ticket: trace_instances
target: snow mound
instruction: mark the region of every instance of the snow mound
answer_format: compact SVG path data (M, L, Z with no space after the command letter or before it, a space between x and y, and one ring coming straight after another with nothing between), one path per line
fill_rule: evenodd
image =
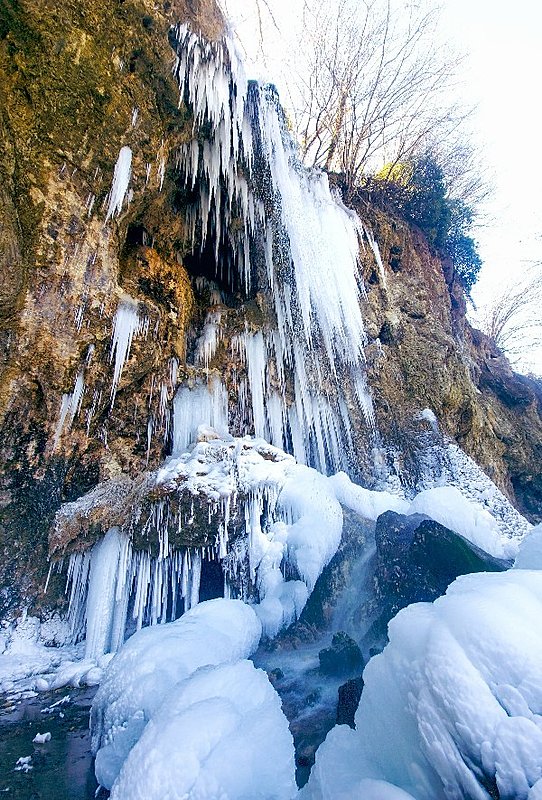
M542 583L539 572L517 569L502 573L479 573L458 578L436 602L413 604L398 614L389 625L390 642L383 653L373 658L364 671L365 686L356 716L356 731L341 727L333 729L318 752L315 768L303 797L309 800L334 800L338 797L358 796L355 790L362 779L383 780L410 793L418 800L469 798L483 800L495 797L529 800L538 797L542 783L542 654ZM341 795L334 791L340 781Z
M257 648L261 634L261 625L254 611L241 601L216 599L201 603L174 622L143 629L129 639L108 666L102 683L95 697L91 712L92 750L96 755L96 775L99 783L109 789L113 784L127 755L140 736L146 724L174 685L192 674L201 666L215 665L248 657Z
M255 668L251 662L245 660L238 663L200 669L193 675L175 686L148 723L140 739L133 748L112 788L111 800L182 800L272 800L290 800L295 794L293 741L277 694L263 671Z
M538 525L521 541L517 556L514 563L514 568L521 569L529 569L542 570L542 525Z
M468 499L456 488L452 486L443 486L425 490L419 493L413 500L408 510L408 514L425 514L446 527L454 531L488 553L499 558L512 558L517 551L518 542L503 536L495 518L481 505Z
M337 500L345 506L366 519L375 520L382 514L389 510L403 514L408 513L410 502L387 491L377 491L369 490L353 483L345 472L339 472L329 478L329 482L333 488Z

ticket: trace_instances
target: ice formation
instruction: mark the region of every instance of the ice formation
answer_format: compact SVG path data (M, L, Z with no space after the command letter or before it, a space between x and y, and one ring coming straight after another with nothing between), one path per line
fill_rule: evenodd
M200 426L212 428L221 437L228 433L228 402L226 389L223 383L216 377L212 377L207 384L198 384L191 388L187 386L181 387L175 395L173 406L173 445L172 452L174 456L178 456L187 451L190 445L196 441Z
M456 800L467 797L479 800L495 797L534 800L542 785L542 684L540 678L542 643L539 624L542 612L542 584L540 572L517 569L501 573L479 573L458 578L436 602L415 604L399 612L389 625L390 642L381 655L372 658L364 672L365 685L356 717L356 731L340 727L332 730L318 752L316 763L307 788L300 795L308 800L334 800L338 797L353 797L361 779L383 780L410 793L418 800Z
M452 486L442 486L422 491L415 497L410 505L407 514L425 514L446 527L460 534L488 553L499 558L511 558L517 553L518 539L507 538L503 536L496 520L487 509L478 503L467 500L457 488Z
M67 576L67 588L69 592L68 616L74 641L84 634L86 643L85 658L95 660L105 653L117 651L124 641L126 629L139 629L144 625L154 625L176 617L198 603L199 597L202 558L213 555L196 549L185 548L170 552L169 548L154 557L146 550L134 551L130 536L113 527L92 549L70 555Z
M138 303L126 295L119 303L113 322L113 330L110 357L110 361L114 363L114 369L111 390L111 404L113 404L124 366L129 356L133 337L145 331L148 321L144 318L140 318L138 310Z
M70 428L81 408L85 386L84 381L84 375L82 369L77 374L73 391L70 393L62 395L59 417L54 438L53 449L56 449L62 433L67 423Z
M128 756L111 792L111 800L161 800L165 797L190 800L218 798L225 800L291 800L295 793L293 740L277 694L263 671L255 668L252 662L244 660L235 663L200 669L185 680L170 687L164 702L155 712Z
M92 549L70 555L68 569L69 616L74 638L86 633L87 658L96 658L105 652L116 651L122 643L126 629L173 619L198 602L202 559L219 559L224 575L224 593L254 602L269 637L298 617L318 577L339 546L342 528L342 512L329 479L311 468L296 463L294 458L262 441L250 437L221 439L207 428L204 439L183 455L170 457L157 472L149 474L138 494L129 498L124 483L117 489L109 485L61 508L56 524L69 526L93 515L96 506L105 505L101 512L118 514L118 505L124 505L123 530L113 527ZM176 532L192 526L195 502L205 516L208 544L200 548L171 548L170 539ZM158 541L158 551L134 550L130 533L137 525Z
M101 508L103 524L113 528L92 550L70 556L68 571L69 613L74 639L86 633L88 659L119 649L128 630L173 619L198 602L202 567L205 559L217 560L222 568L225 594L253 602L269 637L298 617L320 573L338 549L342 530L341 503L366 519L374 520L387 509L403 513L424 513L456 531L494 556L511 558L518 543L502 534L497 521L485 507L467 500L455 487L441 487L423 491L412 502L387 492L370 491L351 482L344 472L328 478L310 468L296 463L295 459L261 439L228 437L222 440L214 429L199 424L215 401L205 385L191 390L185 389L178 400L184 413L175 415L174 438L180 449L195 436L202 439L188 451L169 457L158 471L147 474L136 489L112 482L61 508L57 516L57 526L77 527ZM183 528L189 535L196 511L207 532L203 547L175 549L170 543ZM135 550L130 535L134 529L141 529L158 545L156 550ZM199 405L192 404L193 396L206 399Z
M108 208L106 216L106 222L113 216L117 216L121 213L124 201L127 194L131 176L132 152L128 146L123 146L120 151L114 170L113 180L109 196Z
M346 465L353 450L349 406L372 428L373 422L372 404L365 382L364 353L365 336L360 307L362 288L358 266L359 246L365 232L356 215L348 210L330 189L326 174L302 168L287 130L273 88L248 83L230 37L211 44L185 26L176 29L178 57L175 69L182 97L193 109L195 126L210 125L210 137L201 143L196 137L182 148L178 165L189 188L199 187L199 200L189 211L194 242L199 235L202 250L208 242L215 245L216 278L250 292L255 281L271 300L273 319L260 331L245 330L231 342L232 351L245 375L238 386L238 408L247 429L283 448L290 448L299 462L310 464L324 471ZM220 313L215 310L209 314L198 348L197 360L207 368L220 338ZM265 188L254 177L265 173ZM370 247L377 253L376 243L371 238Z
M91 716L92 746L96 755L96 775L101 785L111 789L129 752L142 733L146 724L176 685L201 667L236 661L248 657L257 647L261 633L261 626L255 612L241 601L220 599L203 602L185 614L177 621L161 626L145 628L132 636L110 664L94 700Z
M531 569L542 570L542 525L536 525L530 532L520 543L517 555L514 564L514 568L521 569Z
M456 487L466 500L489 512L496 522L500 532L510 539L520 539L528 533L532 526L515 508L489 477L455 442L448 439L439 432L438 422L433 410L426 408L419 413L416 418L427 422L432 430L430 438L422 439L422 447L418 454L418 461L422 476L418 486L418 492L424 489L446 486Z

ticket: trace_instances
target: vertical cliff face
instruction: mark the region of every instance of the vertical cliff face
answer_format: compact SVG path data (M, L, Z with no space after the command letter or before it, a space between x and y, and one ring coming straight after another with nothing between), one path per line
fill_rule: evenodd
M2 526L0 537L3 601L8 606L21 603L27 586L34 591L47 569L47 531L59 502L76 497L110 474L141 469L161 458L166 422L164 401L172 396L171 360L184 358L186 332L193 307L193 292L182 262L186 239L174 158L180 143L190 137L190 115L179 102L179 90L172 73L174 54L167 37L172 22L190 21L212 39L223 34L223 20L214 3L148 3L144 2L34 3L7 0L0 13L0 172L2 216L0 222L0 331L2 354L0 385L0 419L2 426ZM122 357L122 343L112 352L115 314L123 303L137 315L140 331L134 331L132 369L120 376L114 404L110 403L114 364ZM132 150L130 192L120 214L105 218L114 169L122 146ZM154 435L146 436L150 418Z
M188 392L210 386L201 397L218 417L229 409L232 433L254 431L324 469L345 468L368 484L382 477L397 476L408 489L422 485L431 426L419 412L430 406L444 433L457 441L520 506L536 517L541 507L538 460L542 429L533 387L513 374L485 340L466 326L462 296L446 266L430 253L420 233L370 207L358 209L363 225L330 197L326 180L302 176L288 148L273 92L230 79L232 53L217 44L225 25L213 2L90 1L85 3L6 1L0 14L0 238L1 442L0 616L27 603L52 605L62 595L63 579L53 575L46 597L40 594L48 568L48 536L57 508L109 480L131 485L157 466L173 447L172 409L175 392L180 416ZM106 531L92 518L70 540L71 549L84 549ZM359 233L366 294L360 315L354 270ZM234 109L235 124L225 130L212 115L221 106ZM182 58L196 53L209 84L196 88L194 62ZM291 256L301 250L295 231L301 230L311 245L293 270ZM174 24L186 22L204 35L206 44ZM319 206L326 208L325 226L315 214ZM365 357L372 398L365 388ZM231 145L235 163L224 155Z
M378 427L389 449L387 458L394 460L406 483L415 486L427 465L424 455L429 439L436 441L429 418L419 414L427 407L435 413L442 434L452 439L475 460L521 511L534 520L539 520L542 512L542 489L539 461L542 433L540 390L536 382L513 372L507 360L482 333L471 328L467 321L464 295L451 265L431 252L421 232L389 214L365 206L359 210L375 232L382 258L382 270L378 270L370 256L365 259L364 276L368 294L363 312L371 345L366 350L369 363L369 384L372 390Z

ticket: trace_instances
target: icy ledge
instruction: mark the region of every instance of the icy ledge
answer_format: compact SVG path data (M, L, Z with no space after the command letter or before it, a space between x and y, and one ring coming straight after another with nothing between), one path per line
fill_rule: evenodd
M542 614L542 577L539 571L517 568L504 573L480 573L461 577L452 584L445 595L434 602L414 604L401 611L389 625L390 642L381 655L372 658L364 672L365 686L356 716L356 731L340 726L332 730L319 751L309 783L299 796L306 800L336 800L366 795L361 791L368 778L387 782L390 792L398 787L420 800L449 800L466 797L483 800L495 797L534 800L542 797L542 635L539 628ZM516 566L540 564L542 549L540 528L521 547Z
M424 490L412 502L387 492L372 491L352 483L344 472L329 478L295 462L293 457L257 438L199 441L190 451L167 461L159 471L146 473L133 482L127 476L101 484L74 503L64 504L57 515L51 541L59 546L95 528L108 532L91 549L70 556L69 584L71 639L86 635L86 645L58 647L70 641L69 627L63 622L61 639L47 631L51 624L32 620L4 628L0 637L0 691L15 693L99 682L110 652L119 649L127 630L175 618L198 602L202 550L173 550L170 539L184 530L190 538L194 511L199 507L207 534L205 552L221 560L225 578L225 591L252 602L269 637L298 617L320 572L335 553L342 532L341 504L372 521L387 509L406 514L422 511L498 558L512 558L525 531L531 527L507 502L488 508L483 497L468 499L458 488L447 486ZM159 543L154 554L133 548L130 532L143 528L150 540ZM218 435L208 428L199 436L207 438ZM518 534L510 538L511 519ZM297 580L284 580L292 570Z
M221 561L225 579L224 596L235 595L254 602L266 635L271 637L298 617L320 573L338 549L342 530L342 509L327 478L262 440L249 437L221 440L210 428L201 429L199 442L189 452L168 459L160 470L141 476L132 484L124 477L99 486L75 502L63 505L56 517L52 540L67 542L91 528L100 527L107 535L88 551L71 555L68 573L70 588L70 617L75 635L86 628L87 657L94 658L120 646L128 622L139 627L178 616L184 605L185 611L198 602L202 550ZM190 552L171 546L170 541L194 541L195 515L199 521L201 546L193 546ZM149 542L149 551L135 551L132 546L131 532L142 530ZM288 572L294 579L285 580Z

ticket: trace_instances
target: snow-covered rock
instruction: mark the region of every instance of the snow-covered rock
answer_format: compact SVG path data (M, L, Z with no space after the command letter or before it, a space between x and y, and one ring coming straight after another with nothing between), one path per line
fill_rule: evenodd
M255 668L251 661L242 660L236 663L201 669L169 691L162 705L154 714L126 760L111 792L112 800L215 800L290 800L295 794L293 741L277 694L263 671Z
M340 472L328 478L338 501L365 519L375 520L383 513L390 510L399 513L406 514L410 505L408 500L386 491L377 491L369 490L353 483L344 472Z
M512 558L517 551L518 541L503 536L495 518L480 504L466 498L455 486L441 486L422 491L414 498L408 510L409 514L425 514L446 527L458 533L488 553L499 558Z
M257 647L261 634L261 625L254 611L241 601L217 599L201 603L174 622L143 629L132 636L111 662L105 673L103 681L95 697L91 712L92 747L96 757L96 773L99 783L107 788L111 788L128 754L141 735L148 721L177 683L193 674L199 667L236 661L248 657Z
M542 590L541 572L517 569L501 573L480 573L457 578L444 596L431 603L414 604L401 611L389 625L390 642L383 653L373 658L364 671L365 686L356 716L356 731L341 726L332 730L318 752L310 782L301 795L306 800L330 800L356 796L362 779L383 780L412 794L418 800L458 800L464 798L487 800L491 797L530 800L538 796L542 779Z

